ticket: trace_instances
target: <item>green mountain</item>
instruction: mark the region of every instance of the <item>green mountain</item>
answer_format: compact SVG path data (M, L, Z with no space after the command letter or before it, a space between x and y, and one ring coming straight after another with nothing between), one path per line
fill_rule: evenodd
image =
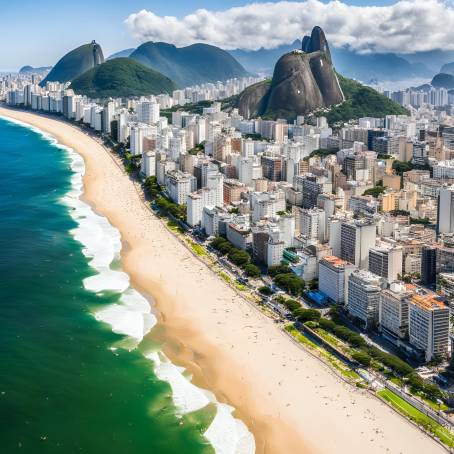
M171 79L180 87L184 87L207 82L214 82L226 80L230 78L247 76L247 71L229 53L217 47L204 44L196 44L185 47L179 48L171 44L160 42L147 42L138 47L129 57L156 71L158 71Z
M93 98L122 97L137 96L166 93L171 93L176 87L172 81L160 73L152 70L129 58L117 58L108 61L89 70L80 76L73 80L70 86L75 92Z
M408 111L402 106L386 97L370 87L367 87L351 79L346 78L339 74L337 76L346 101L333 107L327 112L319 113L326 116L329 123L343 122L364 117L384 117L387 115L407 115Z
M49 81L57 81L63 83L70 81L92 68L104 62L104 58L101 46L94 41L90 43L83 45L71 51L61 58L52 69L40 85L43 86Z

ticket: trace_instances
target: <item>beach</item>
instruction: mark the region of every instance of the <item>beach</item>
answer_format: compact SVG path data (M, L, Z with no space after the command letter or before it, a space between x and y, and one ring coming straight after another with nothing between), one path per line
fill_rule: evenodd
M106 217L122 234L122 268L129 274L133 286L144 295L152 299L157 310L158 324L149 335L160 341L166 354L176 364L185 367L192 373L194 383L213 392L218 400L235 407L235 416L244 421L254 435L258 453L332 453L347 452L436 453L446 451L441 446L372 395L343 382L325 365L292 341L274 322L242 298L187 249L143 203L133 183L108 152L96 141L76 127L61 121L30 113L0 108L0 114L32 125L52 135L61 143L75 150L85 160L84 198L98 213Z

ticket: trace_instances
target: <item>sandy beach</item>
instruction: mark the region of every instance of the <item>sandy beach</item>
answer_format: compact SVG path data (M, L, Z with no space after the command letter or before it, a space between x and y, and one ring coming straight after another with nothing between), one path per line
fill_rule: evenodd
M174 363L185 367L193 374L195 383L213 392L219 401L235 406L235 415L244 421L255 437L258 453L437 453L446 452L441 446L372 395L343 382L325 365L293 342L274 322L248 303L189 252L143 204L132 182L106 150L91 137L67 123L30 113L0 108L0 114L25 122L53 135L61 143L74 149L83 157L86 167L84 199L100 214L104 215L121 233L123 243L122 267L130 276L134 287L154 300L158 311L159 323L150 335L161 340L166 353Z

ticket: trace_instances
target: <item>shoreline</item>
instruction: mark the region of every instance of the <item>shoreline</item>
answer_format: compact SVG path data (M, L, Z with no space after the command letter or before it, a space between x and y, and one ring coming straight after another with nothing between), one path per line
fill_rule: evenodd
M368 452L445 452L442 447L377 399L340 381L325 365L297 346L267 317L245 301L181 244L179 240L143 204L130 180L116 164L113 157L97 142L74 126L56 119L22 111L0 108L0 114L32 125L52 135L62 144L70 147L84 158L86 167L83 198L99 213L106 217L121 232L123 245L121 256L123 268L130 276L132 285L144 295L152 295L158 314L158 326L149 335L161 341L165 352L174 363L186 367L193 375L195 384L214 392L218 401L235 407L234 415L243 420L254 435L258 452L360 452L364 450Z

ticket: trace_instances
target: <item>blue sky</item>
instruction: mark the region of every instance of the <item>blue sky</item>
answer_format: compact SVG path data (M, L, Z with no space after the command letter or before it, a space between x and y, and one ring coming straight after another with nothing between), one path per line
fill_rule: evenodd
M35 66L55 64L56 60L69 50L93 39L101 43L106 56L115 51L130 47L134 47L140 42L133 37L123 22L129 15L142 9L146 9L160 16L175 16L180 18L199 8L206 8L212 10L223 10L235 6L241 6L250 3L244 0L214 0L204 1L172 0L168 1L144 0L27 0L0 0L1 23L0 28L0 70L14 70L23 65L28 64ZM346 4L363 6L370 5L388 5L395 2L389 0L343 0Z

